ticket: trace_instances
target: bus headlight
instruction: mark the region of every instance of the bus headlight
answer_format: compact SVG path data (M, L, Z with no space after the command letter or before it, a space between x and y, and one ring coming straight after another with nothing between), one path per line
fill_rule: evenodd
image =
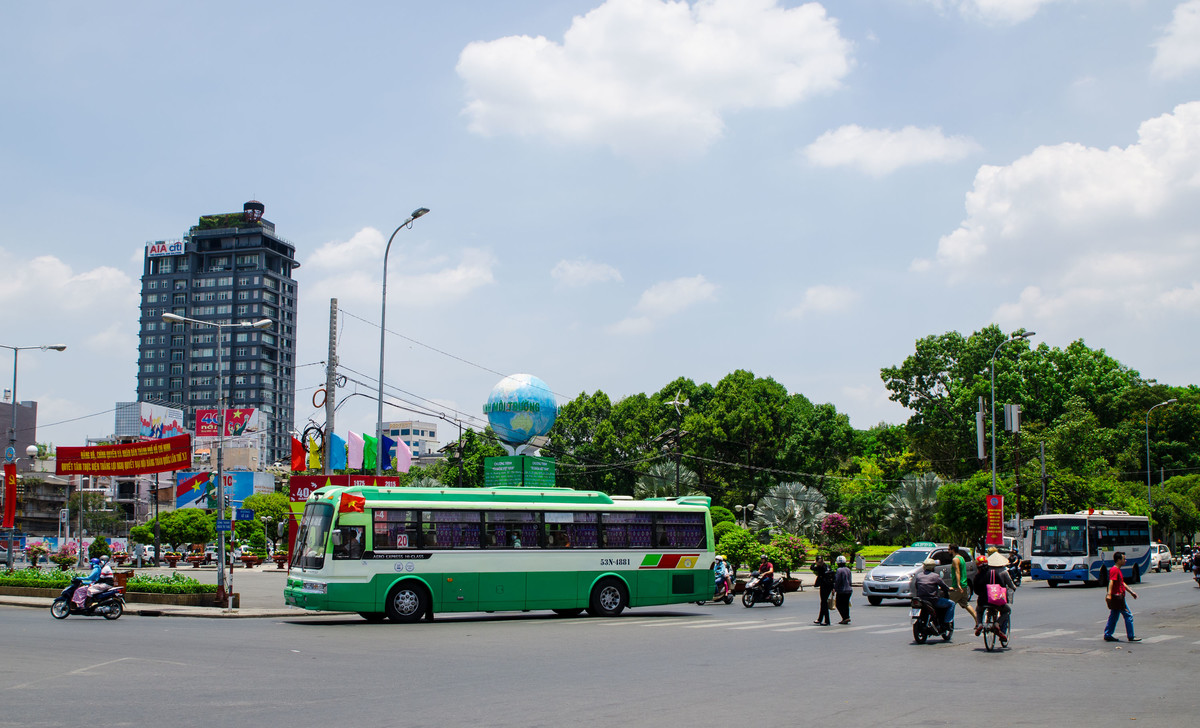
M301 584L301 591L323 594L327 594L327 584L323 582L309 581L303 581Z

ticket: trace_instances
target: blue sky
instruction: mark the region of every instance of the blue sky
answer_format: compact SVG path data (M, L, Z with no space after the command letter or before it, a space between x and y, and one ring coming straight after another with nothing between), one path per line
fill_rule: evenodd
M440 412L475 417L501 375L526 371L545 380L562 401L601 389L613 397L655 391L679 375L714 383L734 369L747 369L848 414L855 427L906 420L907 412L888 400L878 370L902 362L921 336L990 325L1037 330L1035 341L1062 347L1079 338L1161 383L1193 384L1200 294L1200 0L884 0L814 3L761 0L465 2L7 3L0 7L0 211L0 303L8 312L2 344L66 343L67 352L25 352L20 358L19 398L40 401L39 440L68 445L111 433L113 402L134 398L141 254L146 241L181 237L200 214L233 211L254 197L298 251L300 294L296 426L324 416L307 404L322 381L330 297L345 311L339 353L359 393L372 393L378 366L379 272L385 238L416 207L433 211L397 236L390 260L386 383ZM355 396L339 412L339 431L374 429L374 403Z

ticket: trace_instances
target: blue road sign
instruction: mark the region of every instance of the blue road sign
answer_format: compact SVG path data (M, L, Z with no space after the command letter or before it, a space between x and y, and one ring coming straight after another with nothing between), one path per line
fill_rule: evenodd
M236 520L253 520L255 513L253 509L247 509L240 508L236 510Z
M232 519L217 519L215 522L215 530L218 532L227 532L232 531Z

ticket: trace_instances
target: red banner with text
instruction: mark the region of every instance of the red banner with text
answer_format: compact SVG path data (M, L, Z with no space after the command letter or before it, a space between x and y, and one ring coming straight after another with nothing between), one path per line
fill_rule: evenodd
M1003 496L997 495L989 495L985 497L986 507L986 528L985 545L1003 545Z
M17 472L15 463L5 463L4 468L4 496L3 528L10 529L15 527L16 494L17 488Z
M56 473L60 475L129 475L184 470L191 466L191 436L186 434L164 439L121 445L86 447L58 447Z

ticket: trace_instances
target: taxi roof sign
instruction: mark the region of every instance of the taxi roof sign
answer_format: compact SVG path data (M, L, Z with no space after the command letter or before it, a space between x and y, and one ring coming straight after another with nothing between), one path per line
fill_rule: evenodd
M911 547L921 547L932 548L937 546L937 544L933 542L925 541L919 541L912 544L911 543Z

